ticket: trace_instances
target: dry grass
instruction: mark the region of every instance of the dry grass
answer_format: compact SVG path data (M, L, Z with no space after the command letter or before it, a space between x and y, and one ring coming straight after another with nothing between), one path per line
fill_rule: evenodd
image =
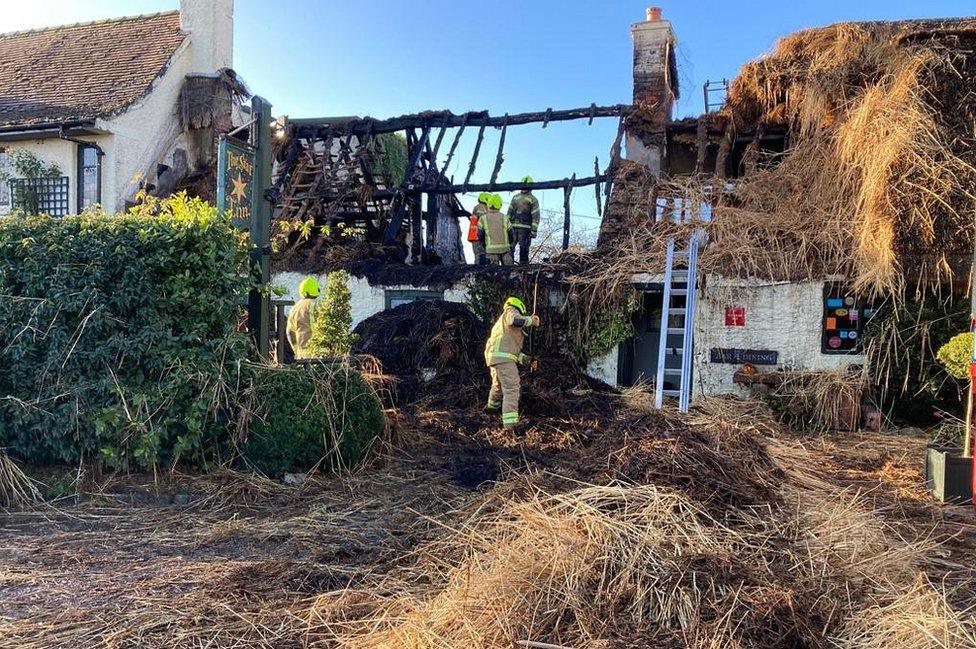
M673 179L657 184L623 167L613 190L619 194L610 211L613 219L628 226L617 230L609 258L600 260L580 278L587 283L606 283L615 273L660 272L667 237L687 240L693 230L704 229L710 243L701 255L700 266L705 273L768 279L817 279L829 275L847 276L864 295L898 295L910 280L952 280L952 258L970 251L974 237L971 214L973 195L972 125L955 118L976 108L976 96L965 94L966 105L941 106L945 88L976 77L969 59L956 55L954 35L925 41L906 39L907 26L844 24L797 33L781 40L770 54L746 65L731 85L727 107L718 118L729 134L787 128L791 147L782 155L747 152L745 173L728 190L720 178ZM673 204L712 204L710 219L701 219L686 209L687 224L655 223L650 217L654 199Z
M20 507L33 505L43 501L42 496L34 480L27 476L7 454L0 448L0 507Z
M565 475L514 472L486 492L463 492L445 476L400 457L389 469L374 467L336 479L312 478L295 488L230 472L194 479L190 506L149 508L98 499L65 512L21 513L4 522L0 546L0 645L34 648L73 646L444 648L546 646L598 649L633 647L971 647L972 620L946 593L919 574L930 568L932 545L925 534L903 539L861 493L835 485L823 467L824 457L802 447L760 404L729 399L704 399L688 416L669 411L646 414L640 394L631 393L624 419L606 423L604 436L617 424L664 445L635 446L638 437L624 433L621 448L596 446L562 458ZM642 480L621 470L616 480L597 470L587 482L568 476L593 460L609 468L604 452L658 454L670 445L688 448L674 451L673 473L688 469L679 463L696 447L728 462L694 465L692 480L704 485L755 479L774 491L765 498L732 500L718 509L709 488L678 488L683 479L649 471Z

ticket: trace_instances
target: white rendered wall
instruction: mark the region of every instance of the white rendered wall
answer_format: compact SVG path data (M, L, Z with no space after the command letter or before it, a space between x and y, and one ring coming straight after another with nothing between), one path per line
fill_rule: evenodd
M440 290L407 285L385 286L372 286L366 279L350 276L348 284L351 293L352 325L354 327L367 318L386 309L386 291L405 291ZM272 286L285 288L286 293L281 299L299 300L298 286L309 274L291 272L282 272L274 275L271 280ZM444 291L444 297L446 301L463 303L467 301L468 290L466 285L461 284ZM324 289L326 281L326 274L313 275Z
M751 280L738 280L709 276L699 297L695 328L694 386L696 394L748 394L747 389L732 382L733 375L740 367L735 364L710 363L710 348L733 348L777 351L779 355L777 366L756 366L761 371L780 369L809 370L830 370L841 369L853 364L863 364L866 360L863 355L825 354L821 352L821 328L824 282L763 282ZM745 327L725 326L725 307L741 307L745 309Z
M185 41L174 55L164 73L156 79L149 94L116 117L97 121L97 127L112 133L114 137L111 148L106 150L107 155L103 161L103 207L109 211L118 211L124 208L125 201L133 196L140 186L140 181L148 175L155 177L153 166L168 152L181 133L176 112L179 94L184 82L185 76L190 71L188 46Z

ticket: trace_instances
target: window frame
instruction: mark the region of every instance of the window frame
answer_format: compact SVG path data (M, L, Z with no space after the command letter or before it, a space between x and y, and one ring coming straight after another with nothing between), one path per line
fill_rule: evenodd
M81 214L89 205L84 205L85 184L84 182L85 178L84 173L85 167L84 163L86 150L92 150L95 156L95 175L96 179L95 204L102 204L102 153L98 147L92 144L77 144L76 159L76 169L77 173L76 188L76 213Z
M444 300L444 291L428 290L418 289L414 290L410 289L386 289L384 292L385 310L395 308L392 304L394 300L400 300L408 298L408 302L401 303L407 303L419 300Z

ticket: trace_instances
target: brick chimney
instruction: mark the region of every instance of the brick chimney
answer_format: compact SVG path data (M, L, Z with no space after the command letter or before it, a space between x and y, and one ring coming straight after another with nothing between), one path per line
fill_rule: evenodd
M626 140L626 158L647 165L656 174L660 174L664 143L664 128L671 117L672 105L678 94L674 54L675 38L670 23L662 18L662 10L658 7L647 8L646 19L631 26L634 49L633 72L633 103L641 109L642 119L631 120Z
M213 73L222 68L233 68L233 0L180 0L181 29L189 34L190 73Z

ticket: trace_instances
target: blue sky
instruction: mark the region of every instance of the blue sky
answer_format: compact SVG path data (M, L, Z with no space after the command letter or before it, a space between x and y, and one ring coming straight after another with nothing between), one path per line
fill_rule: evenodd
M253 90L271 100L276 112L298 117L357 114L383 117L429 109L469 110L486 108L497 113L630 102L632 45L628 25L643 19L648 0L497 0L491 3L469 0L362 0L358 2L322 0L235 1L235 66ZM874 0L805 2L705 0L662 0L659 4L676 32L682 93L675 116L699 114L702 110L701 85L706 79L732 78L743 63L770 49L778 37L800 29L846 20L872 20L976 14L976 0ZM502 179L516 179L527 173L538 179L592 174L594 155L604 164L617 126L612 120L598 120L592 128L574 124L514 128L508 133ZM178 8L178 0L30 0L5 3L0 16L0 31ZM584 224L596 212L591 190L580 190L572 205ZM476 178L490 175L494 140L488 138ZM544 207L562 209L562 192L540 194ZM451 170L462 176L467 167Z

